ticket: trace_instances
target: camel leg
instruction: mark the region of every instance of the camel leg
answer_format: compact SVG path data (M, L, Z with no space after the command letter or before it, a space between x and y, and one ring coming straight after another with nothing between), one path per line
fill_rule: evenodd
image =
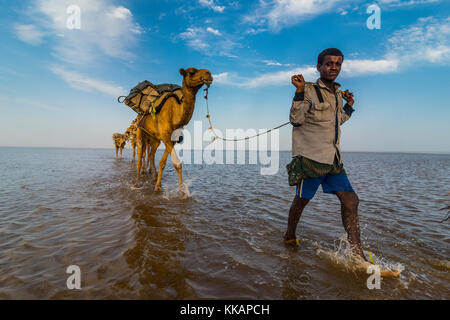
M118 157L118 148L119 147L115 146L116 152L116 157Z
M146 162L149 173L150 173L151 168L150 167L150 161L151 145L150 141L151 140L147 141L147 162Z
M146 164L148 169L148 172L151 173L150 161L151 147L150 141L148 141L147 148L147 160Z
M146 161L147 151L146 153L147 147L147 143L145 142L143 143L142 160L142 173L145 173L146 167Z
M161 185L162 173L165 167L167 160L167 159L173 148L173 143L172 143L169 138L168 140L164 142L166 148L162 157L159 163L159 169L158 174L157 181L155 185L155 191L159 191L162 190Z
M156 139L152 139L150 140L151 146L151 151L149 156L148 157L150 160L151 164L152 176L153 180L156 180L157 176L157 173L155 163L155 155L158 148L161 142L160 140Z
M135 187L137 187L139 186L140 178L142 167L142 165L145 160L145 158L143 162L143 158L145 157L145 143L140 135L139 135L137 139L137 161L136 165L137 171Z
M143 148L144 150L143 146L138 145L137 149L137 153L138 153L136 166L137 170L136 180L135 185L135 187L139 187L141 171L142 167L142 155L144 151Z
M183 195L184 191L183 189L182 170L182 164L175 152L174 148L174 144L169 137L164 143L166 147L165 151L161 160L159 164L159 169L157 181L155 187L155 191L157 191L161 190L161 181L163 169L165 168L166 162L169 155L170 153L172 160L173 164L177 172L179 180L180 187L180 191Z
M172 147L171 156L171 160L172 158L173 165L177 173L179 181L180 192L182 195L186 192L184 192L184 188L182 176L182 163L179 158L174 147Z

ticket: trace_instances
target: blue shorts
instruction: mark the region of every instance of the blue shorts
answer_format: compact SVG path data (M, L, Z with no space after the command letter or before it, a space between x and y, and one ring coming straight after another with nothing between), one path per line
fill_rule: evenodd
M333 193L336 191L354 191L348 178L345 173L341 174L333 175L329 174L316 178L303 179L297 184L296 189L296 195L302 198L311 200L314 196L319 186L322 185L322 189L324 193Z

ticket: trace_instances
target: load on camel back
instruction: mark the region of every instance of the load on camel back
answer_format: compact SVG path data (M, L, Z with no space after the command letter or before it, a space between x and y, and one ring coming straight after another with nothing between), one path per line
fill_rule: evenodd
M173 84L163 84L155 85L148 81L144 80L131 89L128 96L119 96L118 101L124 103L139 114L145 114L150 113L154 118L169 97L174 97L180 105L183 98L182 89L179 85ZM121 98L125 98L124 100L120 101Z
M143 81L133 88L127 97L122 96L117 99L120 103L124 102L129 107L138 113L136 124L137 128L136 133L137 151L138 155L136 164L137 170L135 187L139 187L143 158L145 155L146 146L150 145L148 159L150 160L152 177L156 180L155 187L155 191L160 191L162 174L169 154L178 176L181 194L185 193L182 177L182 164L174 149L175 142L178 142L178 138L173 141L173 134L175 130L181 129L189 123L194 111L197 91L204 85L208 87L213 83L213 78L210 71L206 69L198 69L192 68L180 69L179 72L183 79L181 87L175 84L167 84L155 85L148 81ZM163 141L165 148L164 153L159 163L159 170L156 172L155 159L156 150Z

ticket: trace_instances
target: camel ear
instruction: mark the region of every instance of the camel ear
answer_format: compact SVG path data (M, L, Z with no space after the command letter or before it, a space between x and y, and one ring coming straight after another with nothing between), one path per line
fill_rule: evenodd
M186 71L182 68L179 70L181 76L182 74L183 78L186 74Z

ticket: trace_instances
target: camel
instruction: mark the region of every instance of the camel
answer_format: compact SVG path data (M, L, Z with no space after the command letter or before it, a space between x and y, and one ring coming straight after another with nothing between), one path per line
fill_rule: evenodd
M194 111L197 91L204 85L209 87L213 81L210 70L192 68L180 69L180 74L183 78L182 87L183 100L180 105L174 97L169 98L162 107L160 112L154 117L146 115L139 121L136 133L138 146L137 148L138 154L136 186L139 186L140 176L142 164L142 157L146 146L150 145L150 151L147 155L150 160L152 173L156 178L156 169L154 161L156 151L162 141L165 146L165 151L160 161L154 190L158 191L162 190L161 184L162 174L166 164L167 159L170 153L173 164L178 176L180 192L184 194L182 174L182 164L178 157L174 148L175 143L171 139L172 134L175 130L183 127L189 123Z
M112 139L113 139L116 151L116 157L118 157L118 153L120 149L120 157L122 157L122 152L128 139L128 136L125 134L115 133L112 135Z
M137 128L136 124L136 120L137 119L133 120L131 124L127 129L125 132L125 135L127 135L130 142L131 147L133 151L133 155L132 162L136 161L135 160L137 143L136 138L136 132Z
M138 144L138 140L136 136L136 132L138 128L136 124L137 118L132 121L132 122L125 132L125 134L128 138L133 151L133 155L132 162L135 162L136 153L136 149ZM146 153L150 155L150 143L148 138L146 136L145 146L146 144L147 152L144 151L142 156L143 160L143 164L142 171L145 171L146 167L145 163ZM150 161L149 157L147 157L147 167L149 167L149 163Z

